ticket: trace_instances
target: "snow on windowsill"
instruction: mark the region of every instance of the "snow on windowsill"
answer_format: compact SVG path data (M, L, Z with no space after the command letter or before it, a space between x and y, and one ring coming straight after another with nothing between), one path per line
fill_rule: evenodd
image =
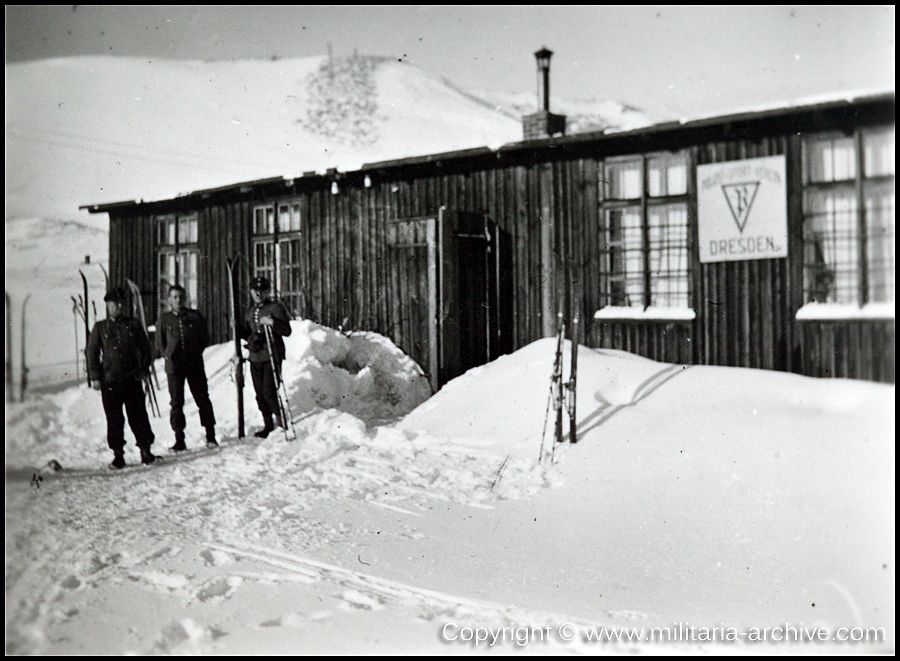
M687 321L695 319L696 315L694 310L690 308L680 308L650 307L643 309L632 307L608 306L595 312L594 319L624 320L682 320Z
M818 303L806 303L796 314L795 319L800 320L830 320L853 319L895 319L895 303L870 303L861 307L850 304L840 304Z

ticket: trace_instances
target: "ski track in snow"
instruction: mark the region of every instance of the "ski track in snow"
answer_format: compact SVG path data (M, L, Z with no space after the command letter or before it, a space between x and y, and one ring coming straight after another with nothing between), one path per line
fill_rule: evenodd
M454 380L428 402L415 366L390 343L372 334L345 335L307 322L296 322L285 370L299 440L236 438L228 344L210 348L205 356L222 448L207 452L193 402L187 405L189 455L168 455L167 396L159 397L164 417L153 419L161 465L108 473L100 397L83 385L7 407L6 562L6 653L258 653L261 640L272 653L303 653L472 651L439 642L436 631L442 623L501 628L515 621L537 627L568 622L579 629L659 622L660 612L670 613L655 591L667 591L680 607L689 597L651 576L683 578L684 572L704 572L685 583L715 609L736 596L715 596L725 587L752 591L742 599L758 599L789 574L796 585L766 612L792 612L813 593L821 620L849 625L870 622L893 575L880 541L865 537L884 523L873 507L889 484L881 424L872 417L893 399L893 388L873 384L828 382L756 371L667 365L619 352L582 350L580 444L559 446L554 463L536 463L552 361L552 339L536 343ZM528 652L617 653L638 651L634 645L591 645L581 640L534 645ZM546 593L527 591L525 571L560 559L577 552L578 577L567 576L565 561L546 577ZM664 425L689 401L713 437ZM595 599L594 587L624 594L612 609ZM833 470L836 455L847 480L831 481L823 493L814 491ZM652 648L661 653L712 652L715 645ZM760 577L722 569L747 556ZM569 515L604 522L595 531L564 523ZM757 412L791 423L780 438ZM703 389L704 379L721 379L731 391ZM248 434L257 423L248 387ZM716 499L731 499L720 512L706 511ZM562 486L567 506L549 496ZM816 540L824 529L834 541L824 546ZM66 470L54 473L47 464L57 458ZM138 454L129 439L128 461L135 464ZM554 608L541 609L542 596L556 600ZM766 516L775 510L793 513L771 521ZM460 560L474 575L457 575ZM838 526L853 533L840 542ZM853 486L866 481L871 494ZM495 400L509 410L500 416Z
M173 456L164 449L169 439L165 374L158 364L162 418L150 418L158 437L153 450L163 458L159 465L139 467L131 440L126 448L130 467L121 473L104 470L109 452L96 440L104 435L104 418L96 394L83 385L53 396L39 398L7 409L7 456L31 461L31 465L7 466L7 511L17 515L7 517L7 650L17 652L38 652L46 647L45 633L69 617L55 605L68 593L93 589L108 581L126 580L167 593L189 592L193 581L142 568L177 550L162 540L217 541L217 531L240 531L245 540L277 546L285 539L313 554L342 543L355 531L308 516L311 507L340 499L369 504L387 511L416 516L433 500L478 504L540 486L527 465L520 466L518 485L510 476L501 488L490 489L503 456L483 451L463 453L443 440L383 425L385 418L395 418L420 401L404 381L414 365L385 340L367 332L355 342L336 332L303 322L291 340L295 361L285 365L298 441L287 443L277 431L264 440L220 437L219 450L197 449L197 410L190 399L187 406L189 454ZM226 402L234 393L228 366L229 346L219 345L206 357L210 388L221 430L234 430L234 416ZM199 588L200 600L226 598L238 585L229 581ZM358 375L375 367L378 372L360 389ZM213 565L227 548L209 546L209 559ZM333 408L320 408L322 400L356 412L364 418ZM252 429L253 404L249 388L245 393ZM149 547L156 549L143 557L133 557L134 550ZM63 464L63 472L52 471L53 460ZM178 628L177 639L194 640Z

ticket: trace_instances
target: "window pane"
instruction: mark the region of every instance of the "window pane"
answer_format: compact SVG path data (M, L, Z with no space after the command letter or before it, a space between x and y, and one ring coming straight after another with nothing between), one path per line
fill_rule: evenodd
M259 207L254 210L254 234L273 234L275 222L274 207Z
M178 255L179 267L179 284L185 288L188 298L188 304L193 307L196 307L198 299L198 252L193 251L181 252Z
M650 305L661 307L689 307L688 294L688 213L686 204L665 205L648 208L648 226L650 246L649 261L651 290Z
M174 218L167 217L159 220L159 234L158 239L160 245L175 245L175 223Z
M804 226L804 286L808 301L846 303L858 303L858 277L857 272L858 242L856 197L852 189L844 187L823 191L807 191L806 216Z
M279 241L279 269L280 289L279 294L281 299L288 307L292 314L300 308L301 281L300 254L300 241L296 239Z
M894 162L895 156L895 130L891 128L867 131L863 133L865 177L870 177L891 175L895 174L895 166Z
M187 217L178 218L178 240L180 244L187 244L196 243L198 240L198 221L196 216L191 216Z
M644 256L642 244L641 213L638 207L622 209L607 210L607 243L609 254L608 268L610 287L610 304L616 306L631 306L643 308L643 286Z
M813 140L807 143L808 177L810 182L823 182L842 181L852 179L856 176L856 152L853 137L841 137L837 138Z
M872 302L892 302L894 298L894 260L895 194L893 182L875 184L868 182L865 189L866 222L867 232L867 268L868 300Z
M687 156L682 154L668 156L654 157L648 160L648 191L650 196L656 197L672 195L684 195L687 191Z
M174 253L168 252L162 252L158 254L158 289L159 295L157 296L158 306L158 312L161 313L167 309L166 300L166 295L174 273Z
M288 231L290 224L290 211L288 205L279 205L278 224L278 228L279 232L283 232Z
M273 240L254 243L254 275L268 278L273 285L277 290L277 284L275 280L275 271L274 267L275 259L275 247Z
M607 164L605 169L606 177L605 197L612 199L633 199L640 198L642 189L641 160L623 162L616 162Z
M290 231L300 231L301 227L301 222L300 205L298 204L291 205L290 224Z

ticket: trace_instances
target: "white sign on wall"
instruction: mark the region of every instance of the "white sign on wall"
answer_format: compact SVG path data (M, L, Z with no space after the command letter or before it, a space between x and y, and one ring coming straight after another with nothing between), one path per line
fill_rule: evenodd
M778 258L787 257L787 196L785 156L767 157L697 166L699 251L701 263Z

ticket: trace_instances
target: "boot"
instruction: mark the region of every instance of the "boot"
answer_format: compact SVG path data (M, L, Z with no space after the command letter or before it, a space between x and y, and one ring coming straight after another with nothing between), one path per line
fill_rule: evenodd
M254 433L255 437L264 439L275 429L273 421L271 414L264 418L264 428Z
M176 442L170 449L175 452L179 452L187 450L185 443L185 436L183 431L175 433Z
M140 449L141 455L141 460L142 464L147 465L154 463L158 458L158 457L152 454L149 447L143 447Z
M124 468L126 464L123 453L120 451L114 453L114 457L113 461L109 465L110 469L116 470Z
M206 428L206 442L207 448L213 448L218 447L215 435L215 428L212 426Z

